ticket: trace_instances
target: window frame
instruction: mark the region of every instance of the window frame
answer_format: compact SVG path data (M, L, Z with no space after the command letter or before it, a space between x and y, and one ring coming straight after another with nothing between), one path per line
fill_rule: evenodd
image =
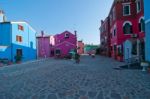
M19 24L18 25L18 30L23 31L24 31L24 26L23 26Z
M128 4L123 4L123 16L130 16L131 14L131 7L130 3ZM129 7L129 14L126 14L125 11L125 7L129 6L127 7Z
M69 33L65 33L65 38L69 38L70 34L69 36Z
M139 27L139 32L145 32L145 21L142 17L139 21L139 26L138 29ZM142 21L143 19L143 23ZM144 26L143 27L143 25L144 25Z
M18 42L22 43L23 41L22 36L16 35L16 42Z
M139 0L136 1L136 5L137 13L139 13L140 12L142 8L141 1ZM140 6L139 5L140 2ZM140 7L140 9L138 8Z
M132 35L133 34L133 26L132 23L129 22L124 22L124 24L123 24L123 33L124 35ZM125 31L125 26L126 26L126 24L129 24L130 25L130 33L128 33ZM132 30L131 30L132 29ZM132 32L131 32L132 31Z

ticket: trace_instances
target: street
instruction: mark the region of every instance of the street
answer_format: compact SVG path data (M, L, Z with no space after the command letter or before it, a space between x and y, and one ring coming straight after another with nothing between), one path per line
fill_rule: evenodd
M93 58L89 56L81 56L81 63L76 65L74 60L70 60L52 59L54 58L46 59L41 61L24 63L23 64L5 67L0 67L0 99L150 99L150 74L143 73L141 70L131 70L127 69L121 70L113 69L119 66L125 65L112 59L101 56L97 56Z

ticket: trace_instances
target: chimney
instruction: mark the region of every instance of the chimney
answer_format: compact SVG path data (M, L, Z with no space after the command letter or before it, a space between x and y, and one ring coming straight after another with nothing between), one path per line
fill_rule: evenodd
M76 37L77 35L77 31L75 29L74 33Z
M44 31L42 29L41 34L42 38L44 35Z
M2 10L0 10L0 22L5 22L6 20L6 16L5 18L4 11Z

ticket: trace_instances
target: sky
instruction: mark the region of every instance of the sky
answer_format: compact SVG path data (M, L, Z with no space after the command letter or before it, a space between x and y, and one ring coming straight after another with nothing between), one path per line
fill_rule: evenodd
M65 32L63 31L67 30L71 32L77 31L78 39L79 40L83 40L84 43L89 44L100 44L100 34L99 29L101 20L105 19L107 17L112 4L113 0L0 0L0 9L4 10L5 13L8 21L25 21L29 23L39 34L41 30L43 30L48 34L54 35L60 33Z

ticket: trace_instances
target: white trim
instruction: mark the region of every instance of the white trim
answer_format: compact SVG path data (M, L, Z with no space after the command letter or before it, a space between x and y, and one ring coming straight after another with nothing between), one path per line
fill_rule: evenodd
M113 37L116 37L117 35L117 28L116 23L113 28ZM114 33L114 29L115 31L115 36Z
M128 5L132 3L130 2L126 2L128 3L122 3L122 5Z
M132 35L134 33L130 34L123 34L126 35Z
M144 17L142 15L139 19L139 24L141 21L142 18L144 21Z
M142 8L142 5L140 0L136 0L136 9L138 14L141 10ZM140 3L140 10L138 10L138 6L139 8L138 3L139 1Z
M22 21L12 21L9 23L14 24L27 24L25 25L29 26L30 29L34 32L36 32L36 30L31 27L32 26L27 23L28 22Z
M132 22L130 21L125 21L123 24L123 28L127 22L128 23L131 25L132 25Z
M150 19L149 19L145 21L145 25L146 24L150 22Z
M65 33L65 38L69 37L69 33Z
M123 16L130 16L131 14L131 5L127 3L128 4L123 4ZM124 8L125 6L129 6L129 14L125 14L124 12Z

